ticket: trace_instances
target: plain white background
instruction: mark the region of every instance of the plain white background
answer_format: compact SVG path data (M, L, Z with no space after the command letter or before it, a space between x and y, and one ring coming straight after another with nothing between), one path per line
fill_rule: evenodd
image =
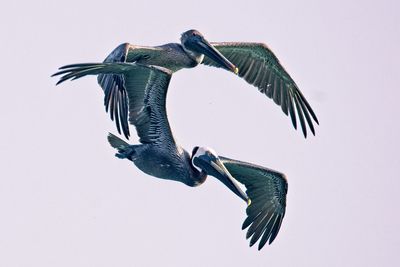
M106 2L59 1L3 1L0 5L1 60L0 151L0 266L254 266L398 266L400 243L398 207L399 201L399 93L400 27L397 1L205 1L194 3L178 1L111 1ZM59 66L72 63L101 61L121 42L148 45L178 42L182 31L196 28L211 41L251 41L267 43L277 55L312 105L321 122L315 137L303 138L301 132L293 129L290 121L273 102L244 81L225 71L202 66L176 73L171 81L167 104L171 125L178 141L190 151L194 145L208 145L222 155L266 166L284 172L289 180L287 211L280 233L274 243L260 251L249 247L240 226L245 218L245 205L219 182L211 177L199 188L190 188L178 183L160 180L142 173L127 161L118 160L106 140L107 131L116 132L103 107L103 95L94 76L54 87L56 79L49 77ZM137 143L134 135L130 143Z

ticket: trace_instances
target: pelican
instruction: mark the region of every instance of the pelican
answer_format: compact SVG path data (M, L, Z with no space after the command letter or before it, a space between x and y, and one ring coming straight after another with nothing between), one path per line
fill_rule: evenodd
M149 175L164 179L178 181L193 187L204 183L208 175L213 176L227 186L230 190L247 203L246 213L247 217L243 223L242 229L248 228L246 236L252 246L259 240L258 247L259 251L268 241L270 245L277 236L285 214L286 198L288 187L284 174L264 167L220 156L211 148L196 146L190 153L177 144L171 130L166 111L166 97L169 84L173 70L157 66L142 65L138 63L112 62L104 63L92 63L76 65L68 68L68 78L73 80L88 75L118 75L125 82L121 85L126 96L127 103L119 102L121 110L129 112L129 123L135 126L141 144L131 145L112 134L108 134L108 142L117 150L116 157L123 159L127 159L133 162L140 170ZM246 186L246 193L242 191L238 182Z
M121 44L110 53L103 63L138 63L144 65L150 65L159 66L167 69L173 73L183 68L192 68L200 64L221 68L237 74L249 83L257 87L259 91L271 98L282 110L286 115L290 114L293 126L297 129L296 113L305 137L307 137L306 121L313 135L315 135L313 120L319 125L316 115L296 84L271 50L264 43L228 42L208 42L201 33L196 30L188 30L181 35L181 44L171 43L155 47L134 45L127 43ZM128 140L130 135L128 124L128 111L125 106L127 95L124 89L124 76L117 74L100 74L98 78L98 83L105 92L104 103L107 112L110 112L111 119L115 121L118 132L122 133L120 128ZM76 67L81 67L81 72L77 77L85 75L88 71L80 64L72 64L61 67L59 72L52 75L63 75L57 84L64 82L72 77L70 73ZM129 75L128 81L147 79L132 71ZM146 83L135 82L143 91L146 87Z

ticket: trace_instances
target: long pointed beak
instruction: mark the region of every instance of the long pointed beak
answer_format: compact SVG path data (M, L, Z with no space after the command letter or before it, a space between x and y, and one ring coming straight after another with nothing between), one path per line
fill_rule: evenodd
M220 66L225 69L233 72L238 75L238 68L227 59L215 48L207 41L203 38L200 38L196 43L198 46L199 52L203 54L211 59Z
M241 189L237 184L234 179L226 168L223 164L219 158L209 157L205 155L198 156L193 161L194 164L199 167L203 170L209 175L211 175L215 177L223 183L233 192L242 199L249 205L250 204L250 200L248 197Z

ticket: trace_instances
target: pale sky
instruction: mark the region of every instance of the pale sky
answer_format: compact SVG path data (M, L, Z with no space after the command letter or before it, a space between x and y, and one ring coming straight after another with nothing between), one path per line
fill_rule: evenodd
M0 266L74 266L340 266L399 266L400 237L398 207L400 200L399 114L399 60L400 26L398 1L291 1L202 1L196 4L185 1L110 1L69 1L3 1L0 5L2 100L0 107ZM49 76L61 65L83 62L100 62L119 44L125 42L142 45L156 45L179 41L181 33L192 28L199 30L209 41L245 41L264 42L270 46L294 79L312 106L320 121L315 137L304 139L301 132L293 129L290 121L272 101L242 80L223 70L202 66L174 74L168 95L167 105L170 122L177 140L189 151L196 145L212 147L221 155L265 166L286 173L289 185L286 215L279 234L273 244L258 252L256 247L249 248L241 225L245 217L245 204L212 176L201 187L191 188L179 183L161 180L142 173L130 161L117 159L105 136L109 131L116 133L115 127L104 111L103 94L94 76L56 86L56 79ZM129 142L138 143L134 135Z

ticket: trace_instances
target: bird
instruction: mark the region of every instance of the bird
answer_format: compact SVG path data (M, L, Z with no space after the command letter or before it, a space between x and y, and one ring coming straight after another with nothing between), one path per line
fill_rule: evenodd
M313 135L315 135L313 121L319 124L318 119L310 105L294 81L268 46L262 43L240 42L208 42L200 32L192 29L181 34L180 43L170 43L158 46L142 46L124 43L116 47L105 59L103 63L138 63L144 65L152 65L166 68L173 73L183 68L192 68L201 64L225 69L238 75L274 101L286 115L290 115L293 126L297 129L296 113L305 138L307 135L307 123ZM124 106L127 101L127 94L124 88L124 76L117 74L100 74L97 81L105 93L104 102L106 112L110 113L111 120L115 120L117 131L121 134L121 130L128 140L130 135L128 124L128 117L127 110ZM63 75L57 85L71 78L70 73L76 67L84 67L80 64L72 64L63 66L52 76ZM135 76L142 80L141 73L129 73L131 82ZM146 83L134 85L145 89ZM86 70L82 68L80 75L86 75Z
M246 212L247 216L242 225L242 229L247 229L246 238L250 240L251 247L259 240L258 247L259 251L268 241L271 245L279 232L286 208L286 198L288 187L287 180L284 174L264 167L220 156L213 149L203 146L195 146L190 153L177 143L173 134L168 120L166 108L166 96L173 71L166 68L136 63L108 62L104 63L88 63L68 68L68 78L73 80L88 75L120 75L124 81L123 85L127 103L121 103L120 109L129 113L129 123L135 127L140 143L132 145L113 134L109 133L108 140L112 147L117 150L116 157L132 161L135 166L143 172L154 177L181 182L190 187L201 185L209 175L217 178L235 194L247 203ZM243 192L238 183L244 184L247 192Z

